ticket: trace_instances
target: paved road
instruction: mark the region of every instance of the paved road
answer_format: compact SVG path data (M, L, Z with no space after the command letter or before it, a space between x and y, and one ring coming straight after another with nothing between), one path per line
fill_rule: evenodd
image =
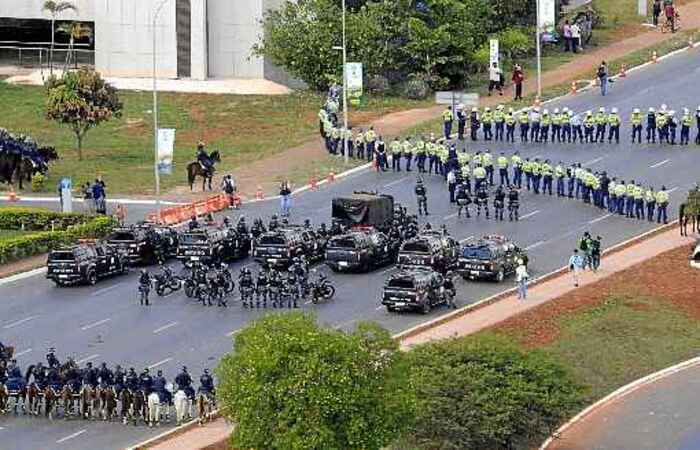
M71 354L79 360L105 361L135 367L151 366L163 369L170 379L184 363L198 376L202 368L215 366L219 357L231 348L231 335L264 312L240 309L237 304L227 309L203 308L179 294L157 300L151 308L141 309L136 302L136 274L103 281L96 286L58 289L38 276L0 286L0 341L16 344L22 366L42 358L47 347L55 345L60 356ZM484 218L458 222L447 200L446 190L439 178L427 177L430 200L431 223L436 227L445 222L456 238L498 233L508 235L528 249L535 275L546 273L563 266L577 238L585 229L602 236L606 247L654 228L655 224L622 218L572 200L524 194L521 203L521 221L517 223L488 221ZM664 184L673 189L671 215L675 215L675 205L698 178L699 147L630 146L625 128L623 144L607 146L515 144L522 155L567 162L578 161L589 167L657 186ZM45 421L6 417L0 423L0 442L12 449L59 448L85 449L98 448L119 448L160 431L72 421L49 426ZM333 303L318 306L303 305L303 310L314 312L322 323L342 329L352 328L359 320L374 320L395 333L445 313L441 308L426 316L418 314L389 314L379 303L379 294L389 268L364 275L332 275L338 291ZM644 107L664 101L677 110L699 97L698 78L700 67L695 49L637 73L614 86L603 104L629 111L635 106ZM374 189L394 195L397 200L414 208L413 188L416 173L382 174L362 172L317 192L308 192L295 199L294 216L300 221L308 217L316 224L329 221L331 197L359 189ZM503 284L458 282L458 304L463 305L477 301L511 286L509 280ZM579 111L599 106L602 99L593 91L561 102ZM277 202L270 201L247 206L243 211L248 217L269 216L277 209ZM491 144L491 152L514 151L513 145ZM244 261L231 267L235 271L252 261ZM469 143L471 152L486 147Z
M620 400L605 406L569 429L552 445L552 450L700 450L700 425L697 420L698 404L700 400L700 366L694 366L644 387Z

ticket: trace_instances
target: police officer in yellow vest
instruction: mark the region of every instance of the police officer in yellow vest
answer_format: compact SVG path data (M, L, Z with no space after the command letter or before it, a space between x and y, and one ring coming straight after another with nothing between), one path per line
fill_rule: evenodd
M513 108L509 108L507 113L505 116L506 136L505 140L508 142L514 143L514 135L516 119L514 115L514 111Z
M565 197L565 184L564 179L566 174L566 170L564 168L563 164L560 160L554 169L554 175L556 178L556 189L558 197Z
M483 166L479 164L473 171L474 180L474 190L475 192L479 191L480 187L486 182L486 171Z
M616 203L617 205L617 215L624 215L624 213L626 202L626 196L627 190L624 179L622 180L615 186L615 192L617 199Z
M541 178L542 178L541 165L539 161L539 158L535 158L533 162L531 162L532 179L532 183L533 189L535 194L539 194Z
M495 124L495 141L503 141L504 135L505 122L504 105L498 105L493 115L493 119Z
M376 133L373 128L373 126L370 126L364 137L366 150L367 162L372 161L375 153L376 143L377 137Z
M414 145L414 150L416 157L416 164L418 168L419 173L426 173L425 167L426 155L427 155L425 146L425 142L423 141L422 137L418 137Z
M465 164L461 165L461 169L460 169L462 180L462 182L466 188L469 193L471 193L471 169L469 164L468 162Z
M531 190L532 182L532 163L529 158L526 157L524 163L523 161L522 171L524 172L526 179L526 188L528 191Z
M491 111L490 107L486 107L482 116L482 128L484 139L488 141L492 140L493 136L492 129L493 118L493 114Z
M397 136L391 143L389 147L389 153L391 158L392 164L392 171L396 172L400 172L401 170L400 164L402 155L402 145Z
M520 189L522 188L522 167L523 163L518 151L516 151L511 158L511 165L513 168L513 185Z
M364 158L365 150L365 143L364 139L365 135L364 134L363 129L360 128L354 140L355 142L355 146L357 158L360 159Z
M609 113L607 120L609 128L608 139L608 143L612 142L613 137L615 138L616 144L619 144L619 131L621 120L618 114L618 111L616 107L612 107L610 115Z
M564 142L571 143L572 141L571 119L573 114L568 108L569 107L564 107L560 116L561 118L561 141Z
M690 131L693 121L693 119L688 108L684 108L684 113L681 119L680 145L689 145Z
M634 216L635 197L634 197L636 186L634 180L631 180L626 187L626 201L625 212L626 217L631 218Z
M642 122L643 118L639 108L634 108L633 112L631 116L630 120L632 127L632 143L635 143L636 139L638 143L642 143Z
M438 145L432 138L426 145L426 150L428 162L428 174L433 174L433 168L435 168L435 173L437 173L437 151Z
M492 185L494 184L493 177L494 173L493 158L489 150L486 150L482 157L482 163L487 173L489 184Z
M553 112L552 118L552 133L551 138L552 142L555 142L555 138L557 143L561 143L561 128L562 116L559 111L559 108L555 108Z
M659 142L660 143L667 141L668 137L668 121L665 109L659 110L656 114L656 125L658 134Z
M645 193L645 198L647 213L647 217L646 217L649 222L654 222L654 215L656 200L656 194L653 187L649 186Z
M413 145L407 136L402 144L402 155L406 162L406 171L411 172L411 163L413 159Z
M443 110L442 115L445 139L450 139L454 117L452 111L452 107L448 105L444 112Z
M600 107L598 112L595 117L596 130L596 134L593 142L603 144L605 140L607 120L607 115L604 107Z
M543 184L542 189L543 194L547 193L551 196L552 195L553 173L553 169L548 158L541 164L541 171L543 180Z
M542 142L547 143L549 139L549 132L550 126L552 122L550 113L549 113L548 109L544 109L541 117L540 124L540 139Z
M331 154L336 155L338 152L338 148L339 148L342 135L341 134L341 129L338 127L333 127L331 130Z
M645 192L643 188L640 183L640 185L636 185L633 194L634 199L635 203L635 217L639 220L643 220L645 217L644 204Z
M499 171L500 185L506 185L506 186L510 184L510 179L508 169L509 163L508 159L502 151L497 159L497 163Z
M585 143L595 143L594 132L595 119L592 112L593 111L588 110L586 114L585 118L583 122L584 126L584 135Z
M520 126L520 136L521 142L528 142L529 124L529 114L525 111L521 111L518 119Z
M697 132L695 140L695 145L700 145L700 106L698 106L696 110L696 122Z
M663 218L663 223L666 224L668 220L667 217L667 208L669 200L669 195L666 191L666 187L662 186L661 190L656 193L657 219L657 223L660 223Z

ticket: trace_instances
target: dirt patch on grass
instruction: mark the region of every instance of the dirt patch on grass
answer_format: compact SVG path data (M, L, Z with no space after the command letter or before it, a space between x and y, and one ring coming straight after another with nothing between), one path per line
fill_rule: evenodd
M640 296L657 298L676 307L693 319L700 320L700 271L689 266L688 257L691 251L691 246L685 246L661 254L638 265L617 273L591 285L585 286L571 293L505 321L495 327L496 331L513 337L527 347L538 347L550 344L556 340L560 333L560 325L574 314L584 312L600 305L610 296L636 297ZM634 308L649 308L643 303L634 303Z

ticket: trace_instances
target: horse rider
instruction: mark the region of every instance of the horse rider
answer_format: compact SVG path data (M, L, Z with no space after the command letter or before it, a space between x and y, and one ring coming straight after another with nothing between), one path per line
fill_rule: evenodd
M47 372L46 368L41 361L36 364L34 368L33 373L34 382L41 391L46 387L47 376ZM29 381L28 376L26 381Z
M150 374L148 368L145 368L139 377L139 389L145 392L145 396L149 395L152 390L153 386L153 379Z
M153 380L153 385L152 383L153 391L158 395L160 403L171 404L170 392L166 389L167 381L163 375L162 370L158 370L156 377Z
M0 341L0 360L4 360L7 358L6 353L6 347Z
M46 381L47 385L52 387L58 391L62 385L62 381L59 373L57 367L49 367L47 371Z
M124 387L133 392L137 391L139 387L139 377L135 371L134 367L131 367L125 377L124 383Z
M197 146L196 159L200 164L203 170L207 171L211 171L212 162L210 157L208 153L206 152L204 142L200 141Z
M181 372L175 377L175 382L179 389L185 392L188 398L192 399L194 396L194 391L191 385L192 383L192 379L187 370L187 366L183 366Z
M7 373L9 378L13 378L22 377L22 374L20 368L17 363L17 359L12 359L7 367Z
M114 375L105 362L102 363L98 371L98 379L103 383L110 386L114 383Z
M126 385L126 374L120 365L117 364L114 371L113 378L113 385L117 394L117 396Z
M96 369L94 369L91 362L87 362L86 367L82 373L82 378L83 384L90 385L94 389L98 384L98 373Z
M139 285L138 289L140 294L140 304L148 306L149 304L149 298L150 290L152 282L150 275L146 269L142 269L139 279Z
M189 222L188 223L188 227L189 231L193 231L200 228L200 224L198 220L196 215L192 215L192 216Z
M209 375L209 370L205 368L201 377L200 378L200 386L198 392L203 394L209 398L214 398L215 394L214 382L210 374Z
M7 390L11 392L16 391L22 391L26 386L26 382L16 361L13 359L7 369L7 380L5 383Z
M53 348L49 348L47 355L46 353L46 357L47 363L49 368L57 367L61 366L60 365L59 361L55 355L55 348L51 347Z

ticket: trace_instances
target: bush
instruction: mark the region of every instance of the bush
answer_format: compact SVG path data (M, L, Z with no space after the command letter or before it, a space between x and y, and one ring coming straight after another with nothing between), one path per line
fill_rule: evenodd
M39 173L38 173L34 175L33 174L31 181L32 191L34 192L38 192L42 191L45 185L47 178L43 174Z
M389 81L386 76L378 75L370 77L367 83L367 87L370 92L376 94L385 95L390 92L390 85Z
M100 238L108 234L117 224L116 220L111 217L101 216L93 219L89 222L78 225L68 225L65 230L57 231L43 231L7 240L0 242L0 264L17 259L44 253L56 248L74 243L81 239L96 238Z
M413 74L409 76L409 80L405 82L403 86L403 95L410 99L417 100L422 100L427 98L430 93L430 89L428 83L425 78L419 75Z
M0 209L0 229L11 230L44 231L51 230L52 221L54 224L54 230L63 230L69 226L87 222L90 218L84 215L76 213L61 213L45 209L25 207L4 207Z
M551 433L560 422L582 405L582 390L563 366L542 352L523 352L508 340L489 336L445 341L420 347L409 353L411 384L415 386L417 402L415 424L411 433L416 444L425 448L456 449L528 449Z

